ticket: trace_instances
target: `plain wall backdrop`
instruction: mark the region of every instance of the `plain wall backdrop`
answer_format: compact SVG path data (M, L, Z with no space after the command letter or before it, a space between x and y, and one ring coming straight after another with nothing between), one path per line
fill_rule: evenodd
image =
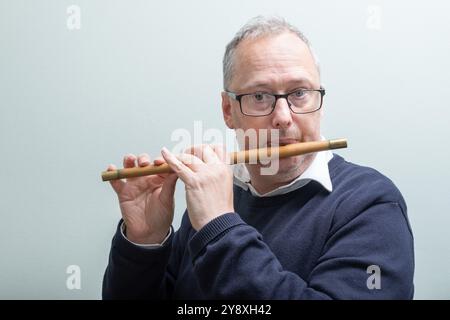
M260 14L278 14L297 26L309 37L321 62L323 83L327 91L324 104L323 135L328 138L347 137L350 148L336 152L353 162L374 167L392 179L405 196L415 239L416 267L415 279L416 299L450 298L450 257L449 252L450 196L447 188L450 174L448 85L450 81L449 1L370 0L316 1L174 1L0 0L0 179L0 299L97 299L101 297L101 284L113 234L120 215L116 197L108 183L101 182L100 174L110 162L121 166L123 154L147 152L153 156L158 155L162 146L172 147L171 134L178 128L194 131L194 121L202 121L203 129L214 128L226 132L221 113L220 94L222 87L222 58L225 46L239 28L250 18ZM81 289L68 290L66 268L75 264L81 269ZM176 194L176 214L174 226L178 228L185 205L183 184L178 183ZM72 30L66 25L71 15L66 11L73 4L80 9L81 28Z

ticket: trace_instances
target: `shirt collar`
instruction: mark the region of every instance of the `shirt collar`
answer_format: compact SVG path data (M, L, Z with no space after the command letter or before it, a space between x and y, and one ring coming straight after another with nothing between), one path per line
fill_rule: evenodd
M317 182L330 192L332 191L332 185L328 167L328 163L333 157L332 151L326 150L328 151L317 152L315 158L307 169L298 177L287 185L281 186L267 193L260 195L251 184L250 179L250 175L244 163L236 164L233 169L234 171L234 184L235 184L245 190L250 190L253 196L260 197L266 197L284 194L304 186L312 180Z

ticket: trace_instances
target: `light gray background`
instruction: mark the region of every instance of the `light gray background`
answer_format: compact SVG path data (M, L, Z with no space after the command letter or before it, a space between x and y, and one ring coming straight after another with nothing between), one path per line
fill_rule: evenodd
M450 6L447 1L360 1L178 1L46 1L0 0L0 148L1 152L0 195L1 228L0 237L0 298L13 299L98 299L112 235L120 215L115 196L109 185L100 181L100 173L110 162L121 165L122 154L146 152L156 156L162 146L173 147L170 137L175 128L184 128L192 132L194 120L203 120L203 128L218 128L225 131L220 109L221 61L225 45L243 23L257 14L280 14L303 30L312 42L321 61L324 83L327 89L323 135L329 138L347 137L350 148L339 153L354 162L375 167L393 180L403 193L409 208L409 216L415 234L416 270L416 299L450 298L449 214L450 202L447 186L450 179L448 141L450 131L448 98L450 42L448 17ZM81 267L81 290L67 290L66 285L66 267L73 264ZM73 31L66 29L67 7L76 3L81 9L81 29ZM381 10L381 30L366 27L371 18L369 5L377 5ZM175 226L178 227L185 205L183 185L178 184Z

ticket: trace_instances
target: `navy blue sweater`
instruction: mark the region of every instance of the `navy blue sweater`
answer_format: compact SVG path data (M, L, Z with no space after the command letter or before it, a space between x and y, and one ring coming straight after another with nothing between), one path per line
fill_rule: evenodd
M110 256L103 283L103 299L135 298L216 299L409 299L413 297L413 281L414 263L413 238L406 212L406 205L399 191L390 180L375 170L350 163L335 154L328 164L334 191L329 192L313 180L305 186L286 194L270 197L253 197L250 192L234 186L234 212L225 214L213 220L197 232L192 228L186 211L179 230L172 235L163 247L154 249L139 248L128 242L118 229L113 239ZM374 277L378 277L379 290L369 285L375 283ZM380 273L372 274L372 265L379 267Z

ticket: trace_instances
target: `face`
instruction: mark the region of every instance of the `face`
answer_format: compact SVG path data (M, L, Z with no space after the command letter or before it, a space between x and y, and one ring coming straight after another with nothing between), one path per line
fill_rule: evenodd
M282 94L299 88L314 89L320 89L320 77L312 55L306 44L293 33L288 32L273 36L269 36L251 40L247 39L240 43L237 48L234 61L234 73L228 90L238 94L250 93L259 91ZM296 114L291 111L285 99L278 99L276 106L270 115L262 117L254 117L243 115L240 110L239 102L222 92L222 105L224 120L229 128L246 130L252 128L258 131L262 129L272 130L279 129L280 144L320 140L320 121L322 109L316 112L307 114ZM280 179L298 176L306 169L312 160L312 156L298 156L279 160L279 171L277 175ZM258 165L250 165L248 171L255 171ZM265 144L258 141L259 145Z

